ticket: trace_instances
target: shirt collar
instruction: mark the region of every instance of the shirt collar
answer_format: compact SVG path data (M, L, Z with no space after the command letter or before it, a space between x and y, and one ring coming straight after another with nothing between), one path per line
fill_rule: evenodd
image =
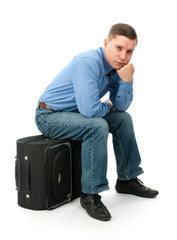
M101 50L103 57L103 62L105 70L105 75L106 75L111 72L116 70L112 68L110 64L109 64L105 58L104 52L104 48L101 48Z

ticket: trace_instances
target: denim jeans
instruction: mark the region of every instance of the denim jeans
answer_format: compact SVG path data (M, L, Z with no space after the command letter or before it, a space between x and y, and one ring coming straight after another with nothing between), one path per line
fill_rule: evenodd
M82 159L82 176L81 180L82 188L82 192L86 193L95 194L109 189L107 177L107 141L109 132L112 133L114 150L117 166L117 173L120 180L128 180L134 178L143 173L143 171L140 166L141 160L136 141L131 116L126 112L120 112L113 110L102 118L98 117L90 118L85 117L79 113L71 112L65 112L55 111L39 107L37 107L35 121L40 132L44 135L50 138L56 138L76 140L82 141L82 151L81 155Z

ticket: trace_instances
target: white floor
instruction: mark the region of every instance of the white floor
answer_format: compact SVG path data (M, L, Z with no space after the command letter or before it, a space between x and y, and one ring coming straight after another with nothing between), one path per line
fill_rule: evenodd
M85 210L80 207L79 198L52 211L33 211L22 208L17 205L17 198L15 186L13 163L11 166L6 166L6 172L1 173L2 180L1 181L1 212L0 216L1 220L1 227L0 236L4 237L0 239L8 239L14 237L20 240L41 239L67 239L72 238L79 239L83 239L84 237L94 239L109 239L113 238L129 240L130 239L136 240L143 239L153 239L152 240L161 238L170 240L177 239L176 226L176 221L177 209L176 205L177 201L177 197L175 185L175 178L171 177L171 181L167 178L164 177L165 168L161 170L156 176L153 170L148 174L146 173L139 178L142 180L150 187L158 189L160 193L158 197L154 199L144 199L129 195L117 194L114 189L114 185L116 180L115 167L115 163L109 159L108 174L108 178L110 181L110 190L102 193L102 200L112 214L112 219L108 222L103 222L90 218L85 211ZM9 183L4 186L3 181ZM149 168L147 164L147 172ZM14 159L11 159L11 164ZM7 170L9 167L9 173Z
M173 198L173 194L161 188L161 192L158 198L154 199L146 199L138 198L133 196L117 194L113 189L102 194L103 201L108 208L112 215L111 221L107 222L101 222L90 218L80 206L79 199L77 199L52 211L35 211L24 209L18 206L17 206L14 192L9 195L9 199L4 201L1 211L1 229L0 236L6 236L0 239L10 239L10 237L27 240L34 239L59 239L64 238L68 239L74 237L78 239L83 239L83 237L94 239L107 239L111 237L117 237L117 239L145 239L160 239L161 237L172 240L177 238L176 229L176 198Z

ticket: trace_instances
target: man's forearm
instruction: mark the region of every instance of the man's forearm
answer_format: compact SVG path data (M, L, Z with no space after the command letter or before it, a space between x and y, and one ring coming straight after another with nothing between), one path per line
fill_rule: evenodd
M130 105L133 99L133 81L132 81L128 83L126 83L122 81L120 81L120 85L118 90L117 93L114 94L114 99L111 99L113 103L114 108L119 111L126 111Z

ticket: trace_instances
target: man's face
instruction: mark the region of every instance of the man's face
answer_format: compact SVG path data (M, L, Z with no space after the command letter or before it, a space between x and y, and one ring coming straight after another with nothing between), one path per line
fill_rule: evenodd
M128 38L124 36L118 35L116 37L111 40L105 39L104 42L104 47L105 57L107 61L111 66L113 69L120 70L123 66L128 64L129 63L132 56L137 43L136 39L134 40Z

